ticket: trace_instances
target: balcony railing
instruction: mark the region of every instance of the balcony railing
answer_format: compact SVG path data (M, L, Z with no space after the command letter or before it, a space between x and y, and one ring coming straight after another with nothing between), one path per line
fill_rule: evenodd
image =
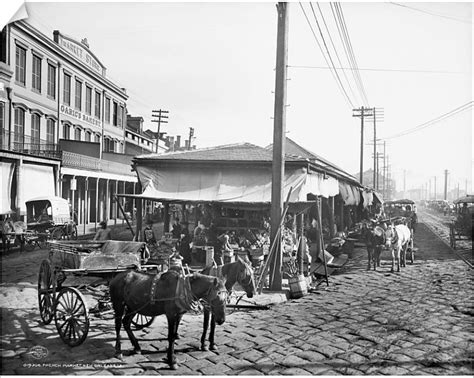
M131 165L92 157L68 151L61 151L58 144L47 143L45 140L34 141L30 136L21 136L14 133L9 133L4 130L0 130L0 149L27 154L40 157L53 158L57 158L62 160L61 165L65 167L84 169L134 176L131 170Z
M5 130L0 130L0 148L6 150L27 154L40 157L53 158L61 159L61 152L58 145L44 140L31 138L30 136L20 135L13 132L9 133Z
M67 151L62 151L62 165L66 167L82 169L87 169L96 171L100 171L125 175L134 176L134 175L131 171L131 165L95 158L71 152Z

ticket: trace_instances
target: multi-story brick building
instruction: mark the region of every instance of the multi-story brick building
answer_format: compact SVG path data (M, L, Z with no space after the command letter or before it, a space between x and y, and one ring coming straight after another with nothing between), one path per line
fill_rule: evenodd
M57 31L49 38L25 21L17 21L6 26L0 34L0 168L2 172L0 213L12 210L24 215L26 201L39 195L57 195L69 199L73 211L77 212L79 223L84 231L104 219L115 219L119 216L118 205L113 199L114 193L135 193L137 180L130 166L130 156L125 155L126 104L128 97L126 91L107 77L105 67L92 51L85 38L80 42Z

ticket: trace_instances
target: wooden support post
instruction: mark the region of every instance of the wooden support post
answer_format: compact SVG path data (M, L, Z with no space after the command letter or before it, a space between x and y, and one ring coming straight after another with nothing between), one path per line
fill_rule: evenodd
M327 201L328 201L329 214L329 218L330 234L331 239L334 238L335 235L334 230L335 221L334 204L334 197L329 197Z
M341 197L340 212L340 217L341 231L344 231L345 226L344 215L344 202L342 198Z
M136 228L135 241L142 241L143 239L142 231L143 211L143 201L140 197L140 199L137 199L137 219Z
M303 213L296 215L296 233L298 242L297 261L299 262L298 271L299 274L303 274L304 270L304 257L305 249L306 245L304 237L304 213Z
M321 199L319 196L317 200L316 199L316 204L318 216L318 221L317 219L319 231L318 240L318 241L321 253L322 253L324 267L325 275L327 286L329 286L328 275L326 258L325 251L323 236L322 227L322 218Z
M164 204L164 232L169 232L170 226L170 221L169 208L169 204L170 203L166 202Z
M98 176L96 179L96 194L95 199L96 197L95 205L96 209L95 214L95 232L97 232L97 221L100 213L99 212L100 207L99 206L99 182L100 178Z

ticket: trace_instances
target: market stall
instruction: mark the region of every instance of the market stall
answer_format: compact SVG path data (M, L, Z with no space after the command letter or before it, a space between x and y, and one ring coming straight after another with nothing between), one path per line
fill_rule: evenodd
M269 237L269 214L271 198L272 172L271 168L272 156L271 150L248 144L242 144L158 155L142 155L134 158L133 165L143 189L140 195L128 195L136 199L159 201L164 207L164 228L165 234L179 228L181 233L171 248L182 248L183 244L189 245L189 251L183 251L184 258L192 265L196 263L205 264L211 259L219 263L239 256L248 259L256 266L262 263L271 248ZM310 258L305 258L306 238L304 234L314 220L318 226L316 232L321 233L323 217L330 226L330 238L339 230L341 220L335 216L335 196L344 197L343 201L357 204L362 200L353 178L350 183L333 172L328 173L319 166L302 157L290 155L286 157L283 194L289 204L288 218L281 227L284 240L282 252L284 262L294 261L300 274ZM137 209L137 236L142 237L142 226L138 214L141 210ZM325 241L321 240L317 242L319 251L324 250ZM178 209L177 214L170 214L170 207ZM326 217L318 215L324 211L328 212ZM318 210L313 210L319 200Z

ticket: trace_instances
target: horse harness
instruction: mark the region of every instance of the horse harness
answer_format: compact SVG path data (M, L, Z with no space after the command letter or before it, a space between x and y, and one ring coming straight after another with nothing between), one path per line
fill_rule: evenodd
M176 305L180 308L185 311L195 310L197 306L194 304L199 302L195 299L191 289L190 280L191 276L189 275L184 277L181 275L179 275L176 288L175 296L167 298L159 298L156 292L158 283L162 275L161 271L160 273L156 274L152 282L150 292L150 304L154 304L157 302L171 301L175 301Z

